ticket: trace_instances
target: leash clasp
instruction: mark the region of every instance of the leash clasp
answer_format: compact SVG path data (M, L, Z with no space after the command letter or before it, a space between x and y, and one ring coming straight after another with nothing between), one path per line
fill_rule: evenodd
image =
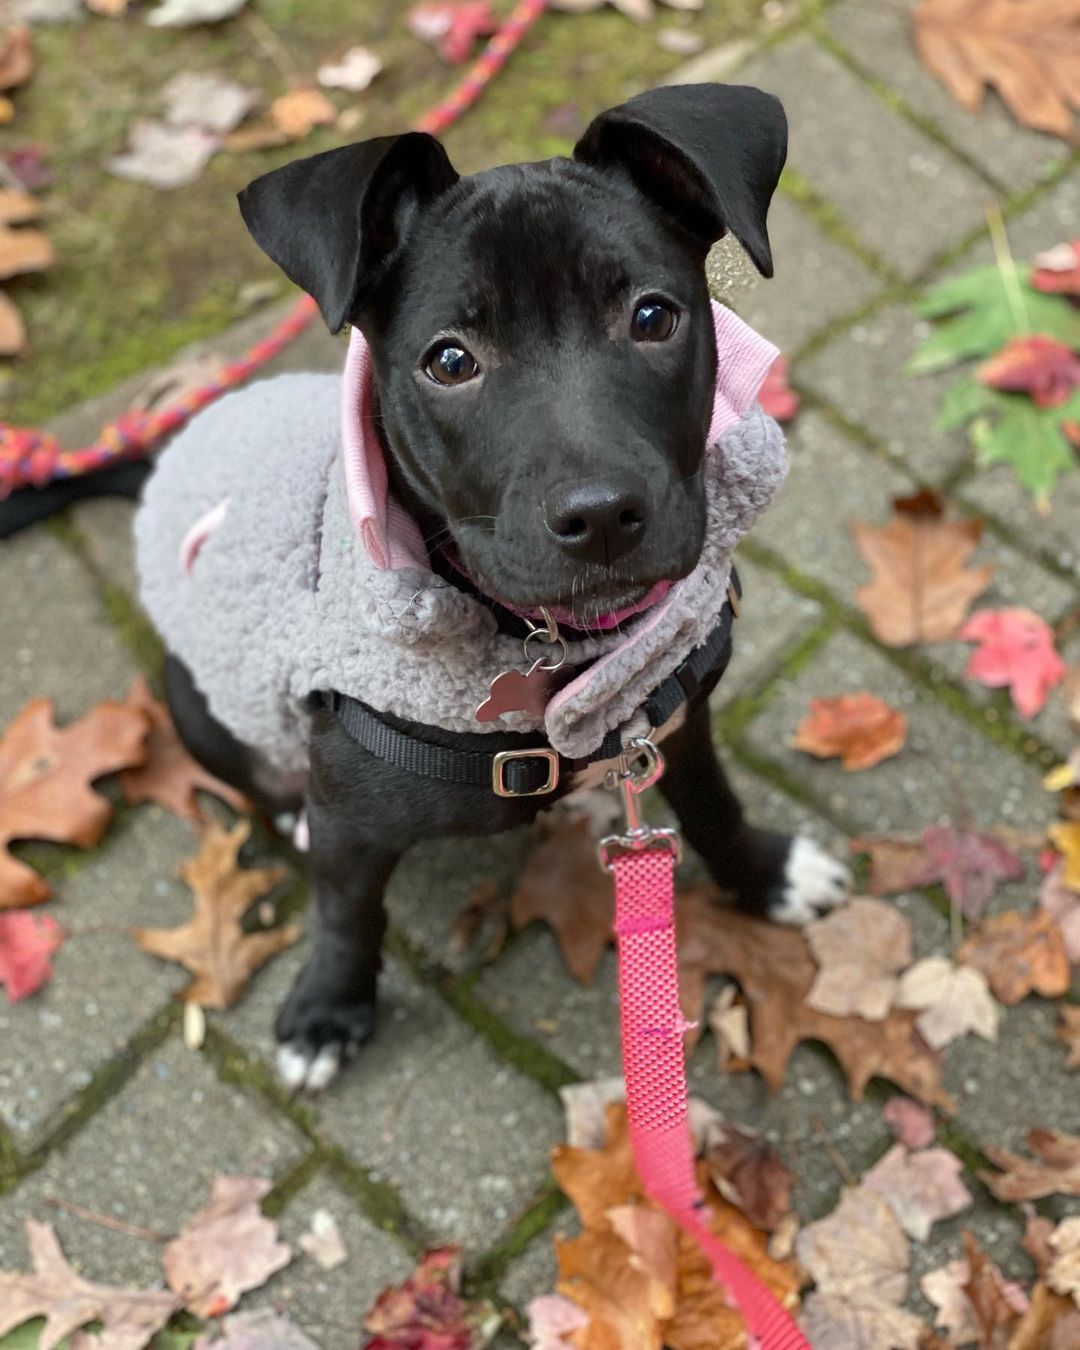
M605 789L621 792L626 825L624 834L604 837L598 845L598 854L601 865L605 870L612 871L614 859L620 854L655 848L671 850L676 862L681 861L681 842L676 830L651 827L642 820L637 799L645 790L659 782L665 767L664 758L654 743L644 737L631 739L618 759L616 767L608 771L604 779Z

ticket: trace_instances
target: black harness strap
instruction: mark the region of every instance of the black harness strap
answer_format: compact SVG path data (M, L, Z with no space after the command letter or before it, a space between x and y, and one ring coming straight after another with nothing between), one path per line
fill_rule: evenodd
M497 782L504 796L532 796L553 790L560 777L582 770L591 763L617 758L623 748L619 730L609 732L595 752L583 759L571 760L558 755L541 739L524 732L520 750L497 753L461 750L440 746L395 729L360 701L334 693L323 697L348 736L367 751L405 771L452 784L492 788ZM646 698L643 707L651 727L663 726L681 705L692 700L709 676L724 672L732 651L732 627L742 592L738 578L733 568L729 593L715 626L704 643L692 651L677 668Z

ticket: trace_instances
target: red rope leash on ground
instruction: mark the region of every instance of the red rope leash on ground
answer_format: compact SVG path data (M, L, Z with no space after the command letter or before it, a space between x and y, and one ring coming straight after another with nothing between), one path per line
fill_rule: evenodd
M21 488L41 488L56 481L80 477L145 456L161 439L186 423L194 414L232 388L244 382L300 334L318 313L311 297L304 294L276 328L238 360L224 367L218 377L157 412L132 408L104 427L93 445L66 451L55 437L39 430L0 423L0 502ZM437 135L449 127L479 99L547 5L547 0L521 0L450 95L416 121L415 129Z

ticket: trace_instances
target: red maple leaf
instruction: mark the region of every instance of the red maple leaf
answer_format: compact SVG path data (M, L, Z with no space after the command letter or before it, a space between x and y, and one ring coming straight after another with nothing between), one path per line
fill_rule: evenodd
M1034 258L1035 267L1029 279L1033 288L1042 292L1080 297L1080 239L1067 243L1062 243Z
M481 1339L480 1329L499 1319L488 1304L468 1302L460 1296L461 1268L460 1248L445 1247L427 1251L411 1275L399 1285L385 1288L365 1319L364 1327L371 1335L364 1342L364 1350L468 1350Z
M758 392L758 401L764 412L779 422L787 422L793 419L800 407L800 396L788 384L789 366L787 359L779 355L771 365Z
M1055 649L1053 632L1041 617L1026 608L1015 607L998 610L982 610L973 615L957 634L959 640L981 643L969 659L965 674L988 687L1008 687L1014 707L1022 717L1030 718L1042 709L1050 692L1066 675L1066 665Z
M58 950L64 939L64 934L56 920L48 916L37 916L25 910L0 911L0 983L6 987L9 1001L15 1003L37 991L52 975L51 956Z
M443 59L454 64L461 64L469 58L477 38L495 33L499 25L488 0L443 0L443 3L428 3L413 5L408 14L409 26L414 35L425 41L438 44L438 50Z
M977 917L984 911L1000 881L1020 880L1025 870L1022 860L993 835L967 828L958 830L950 826L930 826L924 830L921 842L927 858L927 882L939 879L949 897L967 918Z
M1069 346L1055 339L1040 335L1031 335L1012 339L993 357L978 368L976 375L981 383L997 390L1027 392L1039 407L1053 407L1064 403L1080 383L1080 360Z

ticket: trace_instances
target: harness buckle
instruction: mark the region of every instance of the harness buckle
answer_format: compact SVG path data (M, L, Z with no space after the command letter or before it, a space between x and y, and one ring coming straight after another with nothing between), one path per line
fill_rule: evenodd
M552 792L558 787L560 771L558 754L553 748L534 748L499 752L494 756L492 772L492 784L494 792L501 797L509 798L528 797L547 794ZM536 759L546 761L548 768L546 780L540 787L526 791L515 791L507 784L505 775L506 766L511 760Z

